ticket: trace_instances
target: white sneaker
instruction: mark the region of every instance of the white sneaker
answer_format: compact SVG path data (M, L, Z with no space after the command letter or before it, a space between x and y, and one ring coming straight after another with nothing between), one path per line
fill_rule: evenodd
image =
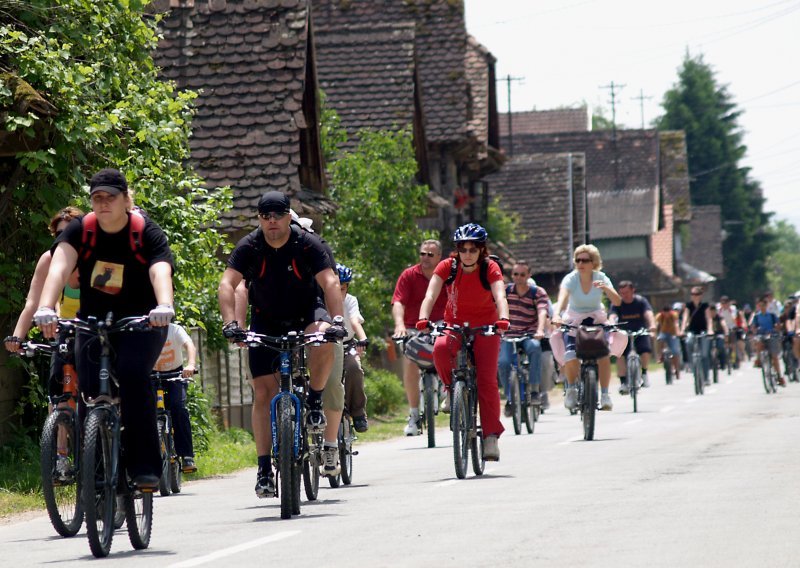
M57 476L60 480L64 480L68 478L71 472L71 466L69 458L66 456L58 455L56 460L55 469Z
M577 387L567 387L566 394L564 400L564 405L566 409L571 411L576 409L578 405L578 394Z
M630 392L630 388L627 382L625 383L620 383L619 392L620 395L628 395Z
M484 438L483 443L483 457L485 461L499 461L500 455L499 447L498 442L498 437L494 435Z
M651 386L648 374L643 374L642 377L642 387L644 388L648 388Z
M404 434L407 436L416 436L421 434L421 430L417 423L417 418L413 417L414 416L409 416L408 421L404 429Z
M601 396L601 410L611 411L613 408L613 403L608 393L602 393Z
M329 447L325 446L323 450L322 457L323 459L322 474L330 477L334 477L340 474L339 453L337 447Z
M450 400L451 396L449 392L446 392L446 393L442 402L441 407L441 411L446 414L449 414L451 410L451 402Z

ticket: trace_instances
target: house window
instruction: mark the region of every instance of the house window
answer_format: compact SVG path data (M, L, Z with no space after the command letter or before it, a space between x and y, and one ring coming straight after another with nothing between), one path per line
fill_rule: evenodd
M626 238L602 239L594 240L592 244L598 247L603 260L638 258L644 259L648 258L648 250L647 237L628 237Z

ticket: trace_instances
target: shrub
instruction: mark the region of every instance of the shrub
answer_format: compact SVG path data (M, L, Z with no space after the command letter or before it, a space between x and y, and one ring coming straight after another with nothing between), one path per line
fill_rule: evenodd
M383 415L390 414L403 404L405 397L405 392L401 381L398 376L391 372L383 369L375 369L364 365L365 377L365 388L368 399L368 410L371 415Z

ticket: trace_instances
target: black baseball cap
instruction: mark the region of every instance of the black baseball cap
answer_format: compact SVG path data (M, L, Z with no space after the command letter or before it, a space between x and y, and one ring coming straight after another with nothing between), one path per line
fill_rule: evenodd
M127 182L124 176L119 170L111 168L107 168L99 171L93 175L90 181L90 195L98 191L103 191L113 195L117 195L121 193L127 193L128 189Z
M258 203L258 213L265 213L276 212L281 213L288 213L290 210L290 201L288 196L282 192L278 191L270 191L263 194Z

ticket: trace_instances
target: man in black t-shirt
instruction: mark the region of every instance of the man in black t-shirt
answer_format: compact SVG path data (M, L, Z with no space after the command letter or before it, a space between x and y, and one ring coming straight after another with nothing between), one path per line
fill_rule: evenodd
M611 311L612 319L625 324L624 331L631 332L646 329L652 334L656 331L655 319L652 308L647 299L635 293L634 284L630 281L625 280L620 282L617 289L622 301L619 306L612 306ZM650 386L647 370L652 350L651 336L642 335L635 338L634 342L629 341L622 355L617 358L617 368L620 381L620 394L628 394L626 358L633 342L635 348L641 360L642 386L646 388Z
M250 329L263 334L278 335L291 331L303 331L310 333L329 330L342 337L346 334L343 325L343 305L338 276L330 249L321 238L291 222L289 198L283 192L272 191L264 194L258 204L259 228L241 239L230 256L218 290L220 308L226 337L235 340L242 332L239 322L245 322L246 303L235 301L244 281L248 284L248 304L252 307ZM248 354L254 392L252 420L258 458L256 493L260 498L275 495L274 476L271 469L270 401L277 394L279 383L279 354L271 349L251 348ZM309 364L310 382L308 424L311 429L325 429L324 469L326 474L334 474L338 464L336 433L341 412L322 412L322 394L334 363L334 347L329 343L309 349Z
M687 331L691 333L686 338L687 354L690 362L694 347L694 343L697 339L696 335L706 333L707 335L700 338L700 348L702 359L705 384L709 384L711 337L714 332L709 310L710 304L701 300L705 290L700 287L693 287L690 293L692 298L684 307L681 319L681 335L685 335Z

